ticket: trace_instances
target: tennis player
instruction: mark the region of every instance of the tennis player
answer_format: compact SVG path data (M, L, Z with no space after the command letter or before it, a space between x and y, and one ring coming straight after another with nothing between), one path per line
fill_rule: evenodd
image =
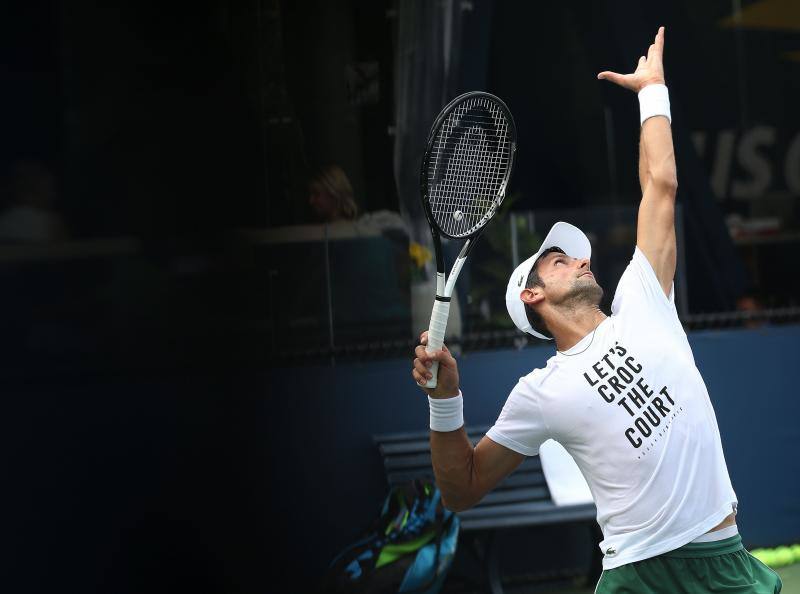
M675 309L673 280L676 264L674 210L677 181L668 95L662 63L665 30L661 28L633 74L602 72L598 77L639 93L641 124L639 176L643 195L639 209L635 253L617 285L609 317L598 308L603 292L591 270L591 244L583 232L568 223L555 224L536 253L515 268L505 292L508 312L518 328L537 337L554 339L556 352L543 367L521 378L509 395L496 422L474 449L463 427L463 403L456 362L446 347L430 355L425 352L426 332L417 348L412 375L418 384L426 383L430 361L439 360L438 388L429 392L432 463L445 505L455 511L470 509L550 437L561 443L574 458L592 492L602 533L603 570L596 593L746 592L775 594L782 589L779 576L744 550L735 522L737 499L729 478L713 407Z

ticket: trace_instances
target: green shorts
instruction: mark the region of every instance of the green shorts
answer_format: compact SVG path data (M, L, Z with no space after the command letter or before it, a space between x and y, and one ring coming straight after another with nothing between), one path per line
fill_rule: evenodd
M595 594L698 594L702 593L749 594L777 594L781 592L782 584L779 575L747 552L742 545L740 536L736 535L720 541L704 543L691 543L670 552L648 559L628 564L603 572L595 590Z

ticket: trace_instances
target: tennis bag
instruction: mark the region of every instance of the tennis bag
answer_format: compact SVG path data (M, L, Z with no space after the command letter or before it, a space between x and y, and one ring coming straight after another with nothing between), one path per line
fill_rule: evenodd
M459 518L453 513L442 506L439 490L432 481L416 481L393 487L385 500L380 516L365 536L342 551L332 562L323 582L323 591L339 594L385 594L394 593L435 594L439 592L454 558L459 530Z

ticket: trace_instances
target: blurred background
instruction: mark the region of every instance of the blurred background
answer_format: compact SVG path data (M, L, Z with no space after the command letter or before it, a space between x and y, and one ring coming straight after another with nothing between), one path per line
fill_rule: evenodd
M599 70L631 71L661 24L666 26L665 70L670 91L679 180L677 305L714 403L740 509L739 526L747 547L800 542L796 382L800 312L800 114L800 5L789 0L533 3L520 0L259 0L182 3L114 2L105 4L32 0L2 5L0 42L0 361L6 510L3 571L18 593L69 589L104 592L258 592L288 581L296 592L314 588L337 552L356 539L377 515L388 488L373 435L427 429L427 406L409 374L416 335L427 327L434 291L432 249L419 198L419 166L430 124L448 100L467 90L486 90L503 98L515 116L520 138L516 167L502 211L481 239L459 279L447 340L460 357L468 423L491 424L517 378L547 360L553 348L516 332L505 310L502 290L514 265L535 251L553 221L570 220L589 234L606 308L635 244L639 118L635 95L595 79ZM505 533L501 549L510 574L529 575L588 564L592 547L565 529ZM446 246L451 261L460 246Z

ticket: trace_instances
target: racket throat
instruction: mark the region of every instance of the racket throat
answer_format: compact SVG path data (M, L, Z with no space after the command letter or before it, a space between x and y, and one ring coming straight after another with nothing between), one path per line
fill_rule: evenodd
M443 297L445 289L445 273L437 271L436 278L436 298ZM442 264L442 270L444 267Z
M447 298L448 302L452 296L455 284L460 273L466 258L465 256L459 256L454 263L445 285L443 293L439 293L437 289L437 300L441 294L441 296Z
M441 268L437 268L437 273L436 296L445 298L449 301L452 296L455 284L463 266L475 243L475 239L481 234L477 234L475 238L468 238L459 253L451 269L449 276L445 277L444 271L444 262L441 263ZM437 250L437 255L441 251ZM438 265L438 257L437 259L437 267Z

